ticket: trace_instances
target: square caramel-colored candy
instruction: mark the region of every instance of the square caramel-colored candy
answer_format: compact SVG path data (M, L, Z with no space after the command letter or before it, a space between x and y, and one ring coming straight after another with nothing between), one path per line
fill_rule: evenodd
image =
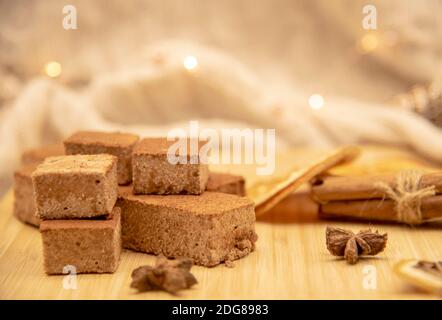
M38 164L44 161L47 157L64 155L64 148L63 144L59 143L60 144L55 144L47 145L37 148L27 150L23 153L21 157L21 161L22 165Z
M186 155L181 154L176 150L171 151L171 147L176 141L169 141L165 138L147 138L140 141L135 147L133 153L133 190L134 194L200 194L205 190L209 174L209 170L205 158L203 159L198 155L203 143L196 141L197 150L193 150L190 146L191 140L187 138L187 148ZM171 163L169 156L175 156L183 160L184 163Z
M103 219L75 220L46 220L41 222L40 229L42 239L43 247L44 269L47 274L51 274L76 273L112 273L117 270L119 263L121 248L121 224L120 209L116 206L110 215Z
M116 202L118 193L117 172L117 157L110 155L103 154L99 155L73 155L47 158L43 163L39 165L32 175L37 216L41 219L75 219L95 217L110 214Z
M133 194L133 189L132 185L120 185L118 188L118 199L120 199L125 196Z
M245 181L244 177L230 174L226 173L210 172L209 178L206 189L208 191L220 192L224 193L233 194L240 196L245 196L246 194L245 185Z
M66 154L70 155L81 154L110 154L116 156L118 159L117 173L118 171L118 183L123 185L132 182L132 152L135 145L139 139L138 135L117 132L113 133L86 131L81 131L74 134L65 140L64 143Z
M228 194L213 192L205 192L200 195L136 195L122 192L118 204L122 211L122 235L123 247L137 251L156 254L163 254L167 257L187 257L193 259L194 263L203 266L214 266L223 262L229 262L244 257L254 250L256 241L254 204L250 199Z
M18 170L14 172L14 201L13 210L14 216L18 218L21 221L29 224L35 226L39 226L40 222L36 215L36 212L34 202L34 195L31 174L36 169L37 165L33 164L29 164L24 166Z

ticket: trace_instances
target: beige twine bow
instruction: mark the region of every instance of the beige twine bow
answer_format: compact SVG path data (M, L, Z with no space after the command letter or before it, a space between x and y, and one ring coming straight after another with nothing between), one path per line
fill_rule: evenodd
M375 187L384 192L387 197L392 199L395 203L395 209L397 216L397 220L411 225L417 225L425 222L422 216L421 205L423 199L432 196L436 194L436 190L434 185L423 188L421 188L421 180L423 175L422 172L415 170L406 170L399 172L396 178L396 185L392 187L386 183L382 182L377 182Z

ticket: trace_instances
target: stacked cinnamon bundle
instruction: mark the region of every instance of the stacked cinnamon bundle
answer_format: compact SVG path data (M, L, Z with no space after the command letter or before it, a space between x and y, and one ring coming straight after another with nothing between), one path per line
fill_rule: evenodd
M319 215L324 218L342 218L398 222L413 225L442 220L442 172L424 174L409 170L396 173L365 176L347 176L343 177L331 176L319 178L312 185L312 198L320 204Z

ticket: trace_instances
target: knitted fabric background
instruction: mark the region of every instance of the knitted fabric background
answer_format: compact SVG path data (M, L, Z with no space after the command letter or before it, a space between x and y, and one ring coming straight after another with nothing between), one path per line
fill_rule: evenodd
M162 1L69 1L77 8L78 30L64 30L62 24L64 3L53 0L43 1L0 1L0 188L4 191L10 184L12 171L19 165L20 154L25 149L60 140L76 130L85 128L132 131L145 135L160 135L177 126L186 127L189 120L202 120L202 125L217 128L244 127L277 128L278 148L300 145L326 147L347 143L370 142L405 146L424 156L442 162L442 136L440 130L424 119L412 113L395 109L391 104L393 97L419 83L428 83L442 75L442 0L413 1L409 0L371 1L377 10L377 30L369 31L362 29L363 7L368 3L359 0L323 1L193 1L168 0ZM64 69L57 79L49 79L42 70L48 61L58 61ZM317 92L325 99L324 107L319 110L309 108L308 97ZM183 59L190 55L198 58L198 67L190 72L183 67Z

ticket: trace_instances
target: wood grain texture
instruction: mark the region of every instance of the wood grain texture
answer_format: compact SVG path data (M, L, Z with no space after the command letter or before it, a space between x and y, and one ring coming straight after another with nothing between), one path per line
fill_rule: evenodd
M408 286L392 272L394 264L403 258L434 259L442 258L442 230L437 228L412 228L396 225L370 225L389 234L389 240L386 250L376 257L362 260L357 265L351 266L329 254L325 246L325 225L339 226L356 230L368 227L363 223L348 223L324 221L317 220L316 207L305 194L296 194L263 216L257 224L257 231L259 238L256 251L247 257L236 262L236 267L232 269L220 266L214 268L194 267L192 270L199 282L196 286L175 296L162 292L150 292L138 294L130 286L130 275L132 270L141 265L154 263L155 258L150 255L127 251L123 252L120 265L116 273L101 275L78 275L77 290L63 290L63 276L48 276L43 272L40 234L37 229L23 224L12 215L13 192L9 192L0 203L0 299L7 299L429 299L438 297L420 292ZM377 271L377 290L367 290L363 288L364 268L367 264L375 266Z

